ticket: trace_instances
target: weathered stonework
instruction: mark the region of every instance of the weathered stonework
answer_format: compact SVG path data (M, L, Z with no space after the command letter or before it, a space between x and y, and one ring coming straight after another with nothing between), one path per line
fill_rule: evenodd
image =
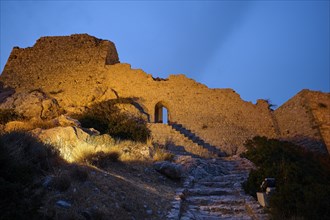
M161 107L167 107L169 121L179 123L191 130L209 143L216 146L230 153L244 151L243 145L244 141L257 135L273 138L289 137L285 130L291 130L295 134L314 138L320 142L326 142L329 150L329 118L326 113L330 109L329 94L305 91L303 97L308 96L309 101L304 104L294 101L295 108L291 107L290 101L274 112L270 108L266 101L258 100L257 104L243 101L237 93L231 89L211 89L183 75L170 75L168 79L155 78L139 69L132 69L130 65L120 63L115 46L112 42L98 39L85 34L60 37L42 37L33 47L24 49L14 48L0 77L0 81L7 87L12 87L16 92L30 91L36 89L40 89L50 97L56 99L60 107L69 113L82 111L94 103L119 98L132 98L134 102L134 109L144 115L149 122L155 122L157 113ZM323 111L315 109L315 97L320 97L327 106ZM302 111L305 105L312 111L312 118ZM302 113L298 115L294 113L296 108ZM300 124L294 123L301 120Z
M284 139L289 140L313 150L319 151L317 150L323 149L325 153L327 149L330 154L330 94L306 90L302 90L302 91L285 103L275 111L276 119L281 133L280 137Z

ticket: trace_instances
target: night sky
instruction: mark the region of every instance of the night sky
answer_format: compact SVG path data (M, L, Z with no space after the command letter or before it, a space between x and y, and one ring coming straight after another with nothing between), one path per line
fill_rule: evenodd
M166 78L169 74L183 73L188 77L205 84L211 88L232 88L245 100L255 102L258 98L269 99L273 104L280 105L304 88L326 92L330 92L329 49L329 1L315 1L155 1L37 1L1 1L1 22L0 37L1 73L13 46L26 47L32 46L40 36L58 36L79 33L87 33L98 38L110 40L115 42L121 63L130 63L133 68L140 68L156 77Z

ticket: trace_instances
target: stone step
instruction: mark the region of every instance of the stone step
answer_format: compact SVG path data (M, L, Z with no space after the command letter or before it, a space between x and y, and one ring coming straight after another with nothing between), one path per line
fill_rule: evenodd
M204 181L206 182L201 182L195 183L195 187L207 186L208 187L224 188L228 187L233 186L233 183L230 181L213 182L209 181Z
M195 138L195 135L190 133L182 133L183 135L189 139L193 138L194 136Z
M204 196L219 195L228 195L235 194L236 192L236 191L230 188L206 188L202 187L204 188L198 188L188 189L187 194L191 196L192 195L200 195Z
M249 175L235 174L230 174L228 175L212 177L212 181L217 182L227 181L226 182L230 181L234 183L240 181L245 181L248 176Z
M232 220L252 220L253 218L249 216L245 213L239 212L241 213L233 213L227 214L220 212L211 212L198 209L198 207L196 206L189 206L187 212L182 214L180 220L185 219L196 219L200 220L201 219L205 220L214 219L223 220L221 219Z
M198 212L192 212L188 211L188 212L183 213L181 216L180 220L190 220L194 219L203 220L219 220L219 217L218 216L204 215Z
M198 139L195 143L199 144L197 145L202 145L206 143L202 140L200 139Z
M184 127L180 124L172 123L170 125L173 129L177 131L190 140L195 143L201 146L209 151L214 154L215 154L220 157L225 157L226 155L226 154L217 149L215 146L213 146L206 142L195 134L194 132Z
M186 198L186 200L189 204L196 205L218 205L222 204L231 205L243 205L245 204L245 200L241 197L237 195L228 195L216 196L212 195L214 196L191 196Z
M200 210L210 212L215 212L225 214L232 214L230 215L240 214L247 211L244 205L240 205L226 204L221 204L219 205L210 205L204 206L206 205L200 205L199 208Z

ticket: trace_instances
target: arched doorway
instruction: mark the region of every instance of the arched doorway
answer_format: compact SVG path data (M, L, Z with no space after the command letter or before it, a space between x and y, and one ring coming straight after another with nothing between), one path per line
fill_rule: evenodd
M169 109L162 103L164 102L158 102L155 107L155 123L161 123L168 124L169 120Z

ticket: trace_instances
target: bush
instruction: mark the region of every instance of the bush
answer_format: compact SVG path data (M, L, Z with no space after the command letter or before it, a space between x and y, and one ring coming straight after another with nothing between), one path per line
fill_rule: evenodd
M104 168L108 165L109 162L116 162L119 160L120 154L117 152L108 152L106 153L102 151L100 151L93 154L88 155L85 159L85 162L89 164L93 165L97 167Z
M317 155L307 151L291 143L263 137L256 137L246 142L247 152L241 155L254 162L258 169L251 171L248 179L243 186L246 192L255 196L263 179L267 177L272 177L276 178L276 193L272 196L270 201L271 209L271 213L274 219L287 219L292 218L315 219L328 219L330 214L330 160L328 155Z
M23 118L22 116L17 113L16 113L14 109L0 109L0 124L5 124L11 121L13 121L18 120Z
M57 153L48 146L43 145L27 133L19 132L12 132L0 136L0 195L1 219L32 219L36 218L38 210L40 206L42 195L36 188L35 181L38 178L52 167L53 162L58 160Z
M131 140L139 142L146 142L150 135L150 131L147 127L146 121L142 118L137 117L126 113L122 113L116 105L118 102L118 100L110 100L108 101L99 103L94 105L83 114L74 116L74 117L78 119L83 127L94 128L104 134L106 133L113 137L118 139Z

